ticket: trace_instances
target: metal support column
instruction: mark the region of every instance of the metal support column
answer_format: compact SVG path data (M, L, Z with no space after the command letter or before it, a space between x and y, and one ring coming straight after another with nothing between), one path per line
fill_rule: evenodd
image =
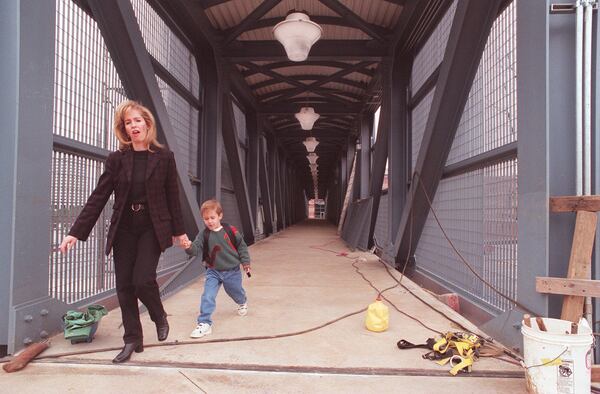
M267 167L266 148L264 139L260 137L258 142L259 150L259 155L258 159L259 163L259 179L261 194L262 205L264 216L264 231L266 237L274 232L273 208L272 197L272 190L269 183L270 176Z
M254 219L256 226L258 208L259 186L259 144L258 121L258 117L253 109L248 109L246 116L246 122L248 138L248 155L246 159L246 163L248 174L248 193L249 197L251 214Z
M389 216L387 234L389 242L391 244L398 232L401 216L405 205L408 182L408 140L407 136L408 130L407 115L408 117L407 95L411 72L411 64L403 58L395 58L393 64L391 72L391 84L389 88L383 87L390 92L384 94L384 98L389 97L390 110L386 112L386 118L385 122L389 124L388 177L388 204ZM387 247L392 245L385 245Z
M392 107L392 92L394 84L393 75L393 59L387 56L382 63L383 93L382 106L380 114L377 137L375 145L370 192L372 199L371 210L367 218L368 231L367 242L368 248L372 247L374 242L373 239L381 195L381 191L388 155L388 148L392 125L392 117L391 113L394 109Z
M245 241L249 245L254 243L254 232L255 226L251 211L245 172L242 167L237 134L236 129L232 102L230 93L226 90L222 96L223 104L223 140L237 201L240 219L241 219Z
M199 54L197 64L203 90L202 98L203 102L201 120L202 129L199 164L201 163L201 176L200 201L202 202L212 198L221 199L222 136L222 102L219 98L223 93L222 83L223 77L213 51L209 44L204 44L199 50Z
M0 177L0 197L4 207L0 212L0 309L0 354L11 354L34 341L39 341L59 329L60 320L56 318L67 310L67 305L49 297L48 277L49 273L48 258L51 246L49 225L51 221L50 193L51 183L53 105L54 97L55 20L56 6L55 1L7 0L0 2L0 42L3 52L0 62L0 112L3 123L3 142L0 148L0 157L2 173Z

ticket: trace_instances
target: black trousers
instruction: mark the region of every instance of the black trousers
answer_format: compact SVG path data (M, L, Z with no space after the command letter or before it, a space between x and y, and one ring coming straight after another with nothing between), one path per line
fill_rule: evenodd
M156 279L156 270L161 252L147 209L136 212L126 209L121 219L113 245L113 254L115 269L117 294L121 310L124 329L123 339L126 344L143 340L143 335L138 306L138 298L146 307L153 322L158 322L166 315L160 298L159 289Z

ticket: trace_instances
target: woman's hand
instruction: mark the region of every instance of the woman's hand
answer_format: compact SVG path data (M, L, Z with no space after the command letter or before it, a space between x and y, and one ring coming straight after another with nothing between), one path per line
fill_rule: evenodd
M60 246L59 245L59 249L63 254L65 253L72 248L73 248L78 240L75 236L67 235L63 240Z
M187 236L187 234L183 234L181 235L172 237L173 244L178 245L185 249L189 248L191 246L191 242Z

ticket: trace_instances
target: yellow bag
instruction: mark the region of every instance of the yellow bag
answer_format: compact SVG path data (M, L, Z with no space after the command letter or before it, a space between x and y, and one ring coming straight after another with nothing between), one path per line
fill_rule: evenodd
M375 302L374 302L368 306L367 313L365 321L366 328L371 331L377 332L381 332L387 330L389 326L389 308L381 301L381 297L379 295Z

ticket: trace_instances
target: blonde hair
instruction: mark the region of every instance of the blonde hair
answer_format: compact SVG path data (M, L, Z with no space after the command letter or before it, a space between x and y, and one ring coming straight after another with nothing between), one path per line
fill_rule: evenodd
M201 216L202 214L203 216L206 211L214 210L219 215L223 214L223 210L221 205L217 200L213 199L205 201L201 206L200 209Z
M128 100L123 102L117 107L113 124L113 130L119 142L119 150L126 150L131 149L132 142L125 129L125 116L129 110L138 110L145 121L147 128L147 133L145 142L147 143L150 151L152 151L152 146L160 148L164 146L158 142L157 137L156 124L154 116L149 109L138 102L132 100Z

